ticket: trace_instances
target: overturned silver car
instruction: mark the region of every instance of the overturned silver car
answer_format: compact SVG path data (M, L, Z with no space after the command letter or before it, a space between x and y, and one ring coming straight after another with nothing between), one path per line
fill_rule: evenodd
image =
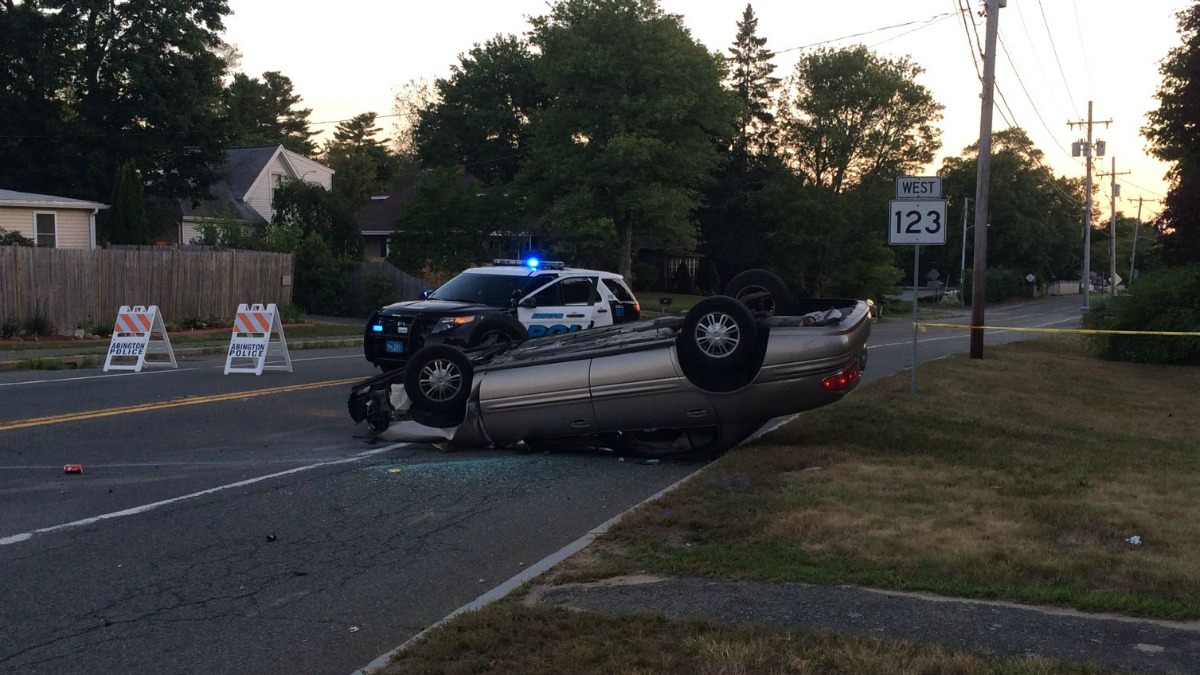
M619 453L697 459L713 457L747 438L773 418L834 403L857 386L866 363L866 344L873 322L870 302L850 299L791 299L781 278L763 269L738 274L721 295L703 299L682 316L672 316L570 334L468 350L432 344L414 354L406 367L361 382L352 388L348 407L355 422L366 421L373 435L386 440L434 443L451 447L606 448Z

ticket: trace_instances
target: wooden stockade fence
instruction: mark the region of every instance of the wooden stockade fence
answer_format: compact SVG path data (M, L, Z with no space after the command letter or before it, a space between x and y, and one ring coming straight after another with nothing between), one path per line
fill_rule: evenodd
M191 318L232 319L240 302L285 305L292 300L293 255L259 251L187 250L159 247L126 247L107 249L58 249L12 246L0 248L0 322L11 318L22 322L39 314L49 320L60 334L69 334L82 322L112 324L121 305L157 305L168 322Z
M434 280L415 277L402 271L387 261L363 261L351 272L346 292L350 295L348 305L352 307L362 303L367 297L368 293L366 280L373 274L380 276L391 284L391 295L386 299L387 303L419 299L422 291L435 289L439 284ZM371 311L379 307L359 307L364 312Z

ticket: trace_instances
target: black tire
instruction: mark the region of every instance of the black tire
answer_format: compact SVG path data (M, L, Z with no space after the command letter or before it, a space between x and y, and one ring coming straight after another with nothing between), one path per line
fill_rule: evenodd
M792 296L785 282L777 275L767 270L759 269L750 269L735 275L725 287L724 295L734 298L749 308L752 312L759 313L775 314L792 302Z
M734 372L742 368L756 351L758 334L756 322L748 307L730 297L714 296L703 300L691 308L684 319L683 326L676 343L680 358L685 366L717 374L724 374Z
M419 350L410 360L405 371L404 382L405 390L414 407L435 415L458 415L463 411L470 393L473 369L469 359L460 349L447 345L429 345Z
M483 319L472 335L469 347L477 347L496 346L511 343L520 344L529 338L528 331L525 326L515 319L508 316L496 316Z

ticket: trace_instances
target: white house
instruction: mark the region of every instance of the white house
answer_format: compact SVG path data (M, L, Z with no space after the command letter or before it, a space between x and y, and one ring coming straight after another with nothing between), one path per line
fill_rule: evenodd
M197 225L207 219L231 216L249 225L265 225L271 221L274 211L273 200L275 189L290 180L301 180L331 190L334 171L318 162L286 149L281 145L232 147L228 149L222 179L210 188L212 198L197 204L185 199L180 202L180 217L176 242L186 244L199 236Z

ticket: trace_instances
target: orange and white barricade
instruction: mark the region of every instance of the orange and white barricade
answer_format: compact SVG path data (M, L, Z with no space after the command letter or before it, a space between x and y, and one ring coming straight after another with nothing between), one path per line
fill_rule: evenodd
M121 306L115 323L103 370L131 370L139 373L144 366L168 366L172 368L178 367L161 314L157 306L152 305L147 308L143 306ZM147 360L149 355L166 356L166 360Z
M269 304L265 307L260 304L240 304L236 315L224 373L252 373L259 376L265 370L282 370L293 372L291 360L276 304ZM272 365L266 365L268 358L274 359ZM280 356L283 363L274 363Z

